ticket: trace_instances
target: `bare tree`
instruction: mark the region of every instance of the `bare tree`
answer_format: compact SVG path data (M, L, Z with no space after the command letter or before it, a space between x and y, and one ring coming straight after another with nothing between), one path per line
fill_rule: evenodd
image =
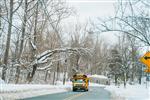
M8 57L10 45L11 31L12 25L10 24L12 24L13 10L13 0L10 0L10 10L9 23L8 30L7 39L5 53L4 57L4 61L5 67L4 65L3 69L2 73L3 71L2 75L2 79L5 80L6 76L6 72L7 68Z
M22 54L24 41L25 32L27 19L27 12L28 4L28 0L25 0L24 5L25 5L24 12L24 16L22 24L22 28L21 41L19 49L18 57L17 58L18 63ZM20 70L18 65L17 67L16 72L16 83L18 83L19 79Z
M19 8L22 2L20 3L18 7L14 9L14 0L10 0L9 7L9 13L8 26L8 32L7 36L6 45L4 56L4 64L5 66L3 68L2 75L2 79L5 80L6 78L6 72L8 65L7 67L8 61L9 52L10 46L10 42L12 31L12 27L13 15Z
M116 14L116 16L112 18L108 18L110 19L104 21L100 20L102 23L98 27L101 32L112 31L114 31L126 34L131 36L135 38L140 41L147 46L149 46L150 44L149 37L150 39L149 30L149 25L150 20L147 11L149 11L150 10L146 8L145 4L148 4L148 2L144 2L144 4L143 5L143 1L139 0L138 2L132 2L129 0L125 3L122 3L122 1L118 2L118 6L119 4ZM144 7L144 9L138 10L136 9L141 8L140 6ZM101 25L101 29L100 27Z

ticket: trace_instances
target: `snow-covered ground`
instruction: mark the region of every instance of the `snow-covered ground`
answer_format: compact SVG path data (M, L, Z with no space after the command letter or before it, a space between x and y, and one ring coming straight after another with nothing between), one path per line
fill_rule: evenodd
M94 83L89 83L89 86L92 87L104 87L102 88L106 87L106 85Z
M0 81L0 100L7 100L20 99L30 97L42 95L56 93L70 91L72 87L72 83L70 82L66 82L66 85L63 85L62 82L59 81L55 84L57 85L49 85L27 84L13 85L15 84L5 84L1 79ZM131 85L127 84L127 86L125 89L123 85L117 86L112 85L108 86L98 84L94 83L90 83L89 85L91 86L95 86L102 87L111 92L113 100L150 100L150 82L146 89L146 84L140 85L139 84Z
M61 81L59 81L55 84L57 85L48 85L28 84L5 84L1 79L0 88L0 100L8 100L21 99L30 97L43 95L48 94L63 92L70 91L72 88L72 82L66 82L65 86ZM90 83L89 86L92 86L105 87L105 85L96 84L94 83Z
M54 85L41 85L35 84L37 85L33 84L35 85L31 84L21 84L17 85L13 84L0 84L0 100L8 100L21 99L30 97L43 95L55 93L64 92L69 91L71 88L70 82L69 85L60 85L62 84Z
M146 84L140 85L139 84L131 85L128 84L126 88L125 89L123 85L122 85L118 86L120 87L112 85L108 86L107 85L105 89L111 92L112 94L112 98L113 96L114 100L150 100L150 84L149 82L149 87L148 85L146 89Z

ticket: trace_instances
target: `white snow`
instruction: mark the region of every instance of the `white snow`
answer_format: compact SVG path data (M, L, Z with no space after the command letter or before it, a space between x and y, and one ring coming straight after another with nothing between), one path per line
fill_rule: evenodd
M119 86L120 87L112 85L108 86L107 85L105 89L110 91L113 95L113 98L116 100L150 100L150 87L149 85L146 89L146 84L140 85L139 84L131 85L127 84L127 86L125 89L123 85Z
M12 84L5 84L1 79L0 81L0 100L8 100L21 99L36 96L49 94L63 92L70 91L72 88L72 82L66 82L64 86L62 82L63 81L58 81L57 80L56 85L41 85L35 84L37 85L29 84L18 84L20 85ZM92 87L102 87L111 92L113 100L150 100L150 82L147 86L147 88L146 89L146 84L138 85L140 84L130 85L128 83L125 89L123 85L118 86L120 87L113 85L109 85L111 86L104 85L93 83L89 83L89 86Z
M72 88L72 83L71 81L65 82L65 84L64 86L62 81L58 81L57 80L56 85L42 85L38 84L40 85L36 84L37 85L33 84L0 84L0 100L11 100L20 99L27 98L35 96L50 94L55 93L70 91ZM106 86L104 85L102 85L94 83L90 83L89 86L104 87Z
M41 58L42 56L47 54L51 52L51 50L46 50L48 51L45 51L39 55L38 54L37 58Z
M50 68L52 65L52 61L51 63L44 67L38 68L36 69L41 70L50 70L52 68Z
M103 75L97 75L95 74L88 77L93 78L105 79L107 79L109 78Z
M94 83L89 83L89 86L92 87L106 87L106 85Z
M10 100L21 99L30 97L42 95L55 93L64 92L71 90L71 88L67 85L40 85L36 84L38 85L33 84L35 85L31 84L18 84L20 85L12 84L0 84L0 100Z

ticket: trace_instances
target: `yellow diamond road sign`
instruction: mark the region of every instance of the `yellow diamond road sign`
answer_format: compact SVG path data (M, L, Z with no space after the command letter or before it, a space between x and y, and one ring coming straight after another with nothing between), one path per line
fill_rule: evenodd
M146 65L148 68L144 71L146 72L150 72L150 51L148 52L144 55L144 56L140 58L140 61Z

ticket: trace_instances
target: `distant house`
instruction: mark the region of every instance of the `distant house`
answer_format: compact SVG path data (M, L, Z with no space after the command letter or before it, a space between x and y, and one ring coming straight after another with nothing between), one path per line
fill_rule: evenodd
M89 76L92 83L104 84L105 85L109 84L109 80L108 77L107 77L103 75L95 75L97 74Z

